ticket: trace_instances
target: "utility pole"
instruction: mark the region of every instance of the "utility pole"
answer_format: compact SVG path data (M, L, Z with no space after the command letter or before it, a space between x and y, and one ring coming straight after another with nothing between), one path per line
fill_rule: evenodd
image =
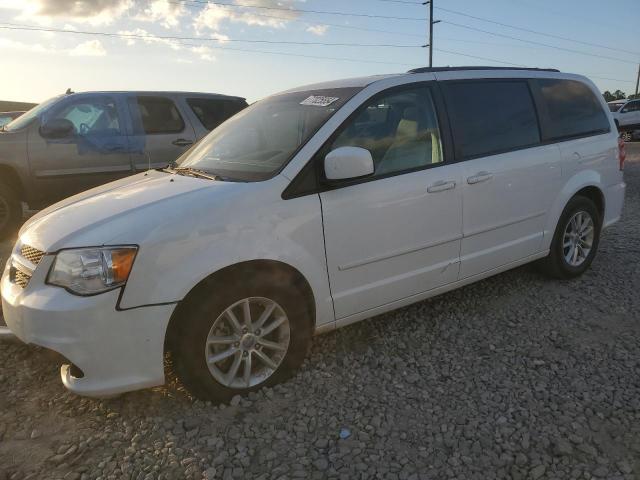
M433 6L434 0L428 0L423 3L423 5L429 5L429 41L427 46L429 47L429 67L431 68L433 65L433 27L435 24L440 22L440 20L435 20L434 22L433 16L434 4Z
M637 96L639 92L640 80L640 65L639 63L637 78L635 90L635 95Z

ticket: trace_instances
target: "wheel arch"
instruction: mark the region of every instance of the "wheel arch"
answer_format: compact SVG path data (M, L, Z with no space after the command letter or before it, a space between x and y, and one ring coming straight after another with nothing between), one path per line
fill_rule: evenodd
M26 201L26 192L22 181L16 169L9 165L4 164L0 164L0 182L4 183L14 191L18 196L21 201Z
M276 260L248 260L224 267L209 275L196 284L179 303L173 312L166 330L164 346L165 353L171 350L172 341L179 335L180 323L179 319L186 311L192 299L205 290L215 289L217 285L234 283L242 279L260 272L272 275L275 281L283 282L291 285L298 289L315 328L316 322L316 307L314 294L309 282L299 270L284 262Z
M593 170L586 170L578 173L568 180L565 184L552 206L548 216L544 231L543 250L549 249L558 223L563 211L571 199L578 195L588 198L594 202L603 220L605 215L606 202L600 174Z

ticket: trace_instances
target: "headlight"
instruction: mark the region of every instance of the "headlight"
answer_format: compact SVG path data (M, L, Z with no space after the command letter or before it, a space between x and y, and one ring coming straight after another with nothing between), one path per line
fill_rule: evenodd
M48 284L59 286L79 295L92 295L107 291L125 284L129 276L137 251L137 247L125 247L86 248L60 251L57 255L46 280Z

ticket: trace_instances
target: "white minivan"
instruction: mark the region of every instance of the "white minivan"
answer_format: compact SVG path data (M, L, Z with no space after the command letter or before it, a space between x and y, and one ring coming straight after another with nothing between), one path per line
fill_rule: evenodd
M594 85L584 77L550 70L462 67L413 70L409 73L337 81L298 88L264 99L232 117L180 158L176 168L152 170L76 195L41 212L25 224L1 278L2 304L8 327L23 341L55 350L70 361L60 369L64 386L80 395L105 396L164 383L166 353L181 382L194 396L218 401L285 380L302 362L314 335L389 311L536 260L554 277L571 278L584 273L595 256L602 229L620 219L625 189L622 172L625 154L609 109Z

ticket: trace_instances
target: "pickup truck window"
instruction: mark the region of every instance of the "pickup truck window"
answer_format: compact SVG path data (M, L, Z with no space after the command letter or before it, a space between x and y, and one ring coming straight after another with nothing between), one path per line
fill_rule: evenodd
M114 100L108 97L99 97L95 98L84 98L67 105L60 111L55 114L55 118L63 118L72 122L75 128L76 134L81 135L88 135L97 134L113 136L120 135L120 123L118 117L117 107Z
M53 105L60 100L61 96L56 96L45 101L34 107L30 110L13 121L4 126L4 131L10 132L11 131L16 131L25 127L31 123L35 119L45 112Z
M166 97L150 96L138 96L130 100L136 105L140 113L141 127L145 134L159 134L178 133L183 131L185 127L185 123L176 106L172 100ZM139 134L143 132L135 132Z
M203 98L187 98L187 103L197 117L206 129L210 131L214 129L227 119L234 115L245 107L243 103L234 100Z

